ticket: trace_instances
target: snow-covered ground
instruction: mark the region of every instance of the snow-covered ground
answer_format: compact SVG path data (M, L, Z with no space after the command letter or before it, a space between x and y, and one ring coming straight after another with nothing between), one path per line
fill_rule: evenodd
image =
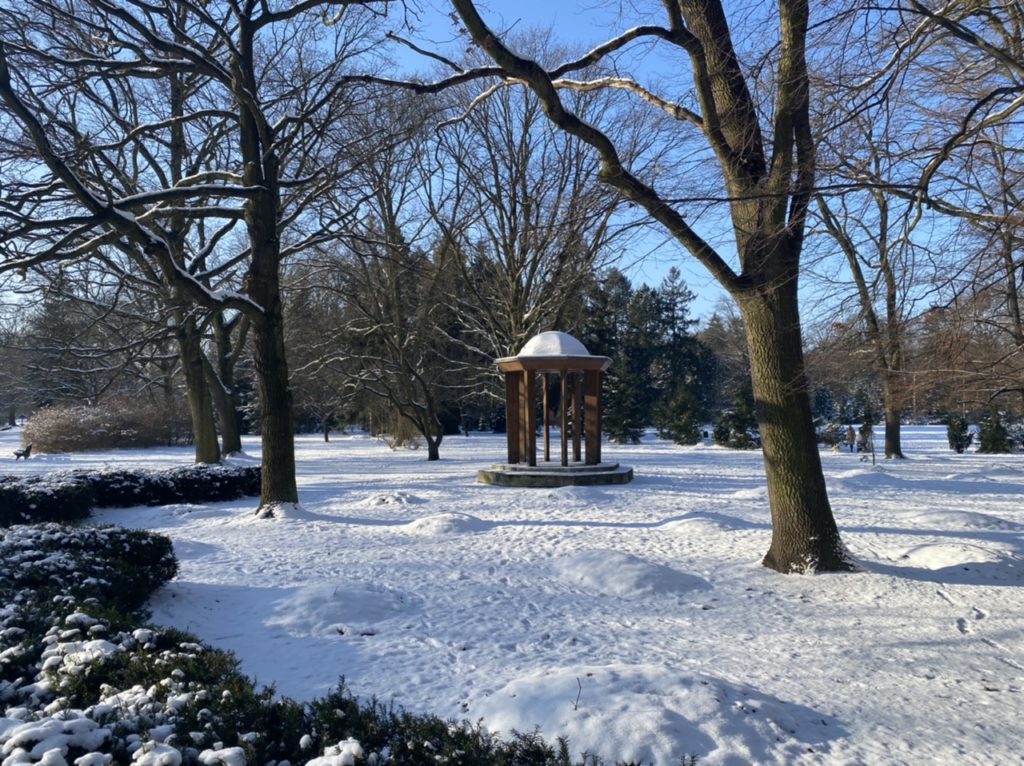
M552 489L499 488L475 483L475 470L504 459L504 437L484 435L446 439L440 463L427 463L424 451L393 451L366 436L300 437L297 443L302 512L281 520L253 520L255 501L98 511L97 521L155 530L173 538L182 573L152 601L154 622L188 629L210 643L236 652L246 673L296 699L318 697L344 677L352 691L443 716L483 721L489 728L570 735L573 750L672 764L681 754L698 753L702 764L1021 764L1024 756L1024 456L957 455L948 450L942 426L905 429L906 461L866 463L849 454L822 453L834 511L846 543L865 569L861 574L782 576L759 566L770 539L769 515L760 453L675 445L652 439L636 447L604 446L605 457L635 466L636 479L626 486ZM18 431L0 432L0 473L26 473L111 464L160 467L190 462L189 449L40 456L13 462ZM247 441L248 456L258 458L258 441Z

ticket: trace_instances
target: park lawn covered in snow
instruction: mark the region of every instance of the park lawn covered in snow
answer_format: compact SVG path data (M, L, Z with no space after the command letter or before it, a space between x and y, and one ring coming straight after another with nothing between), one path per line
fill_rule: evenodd
M846 543L865 571L856 574L783 576L759 566L769 543L770 522L760 453L675 445L651 438L636 446L604 445L604 458L634 465L637 477L629 486L546 489L502 488L475 483L476 469L504 459L504 436L448 437L435 464L416 450L395 452L367 436L299 437L297 447L302 509L285 518L254 520L255 500L96 511L94 520L162 532L172 538L182 571L152 599L153 622L192 631L210 644L236 652L244 672L298 700L322 696L343 677L353 692L448 717L482 722L493 730L539 731L550 740L567 733L574 751L589 750L608 760L634 758L665 764L695 752L704 764L1024 764L1024 456L956 455L947 448L943 426L905 428L906 461L865 463L848 453L822 455L834 511ZM45 472L103 465L163 467L190 462L187 448L33 457L30 462L4 462L3 473ZM11 455L19 434L0 432L0 455ZM258 441L248 440L243 461L258 458Z

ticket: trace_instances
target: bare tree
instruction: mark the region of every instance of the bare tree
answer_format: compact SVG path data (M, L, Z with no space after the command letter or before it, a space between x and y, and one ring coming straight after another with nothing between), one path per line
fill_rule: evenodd
M721 2L680 0L665 2L666 24L636 27L561 66L547 67L512 51L497 32L487 26L470 0L451 0L473 41L495 62L495 67L453 74L450 81L489 76L501 85L526 85L539 100L548 119L560 129L592 147L599 158L598 178L627 200L641 208L702 263L734 299L743 315L764 452L773 525L772 542L763 564L782 572L849 569L851 565L834 521L823 478L804 371L797 288L805 222L815 180L815 149L809 117L809 88L805 54L809 14L807 0L780 0L776 20L779 40L763 63L773 68L772 104L758 104L733 41L732 32ZM698 132L714 156L724 189L718 199L727 204L739 260L737 271L684 216L683 204L666 198L633 171L607 130L584 120L568 106L561 92L614 87L636 96ZM674 85L688 89L690 103L678 103L624 76L576 81L568 77L640 38L655 40L690 58L692 79ZM435 83L418 90L443 88L445 83Z
M916 239L919 229L926 230L920 208L888 190L898 184L899 152L895 152L897 138L887 133L884 116L870 120L858 115L849 122L856 140L830 146L828 175L835 192L817 194L815 211L824 231L842 252L852 286L852 311L840 292L828 291L840 313L832 322L846 325L856 334L863 332L882 394L885 433L884 448L886 458L902 458L901 422L910 394L909 376L905 367L905 335L909 321L914 317L922 283L916 271L935 262L927 251L927 243Z
M431 211L448 245L459 257L467 292L466 301L458 306L460 319L473 346L494 358L516 354L529 338L543 330L568 326L575 321L579 296L589 276L605 267L620 248L625 247L628 231L618 198L597 182L598 160L586 147L545 119L541 99L520 88L502 88L438 130L437 158L445 169L431 190ZM573 108L585 119L595 118L610 103L604 94L586 93L573 96ZM537 34L519 38L532 54L549 58L551 46ZM635 151L638 142L625 126L616 133ZM464 86L454 95L456 104L471 99L471 88Z
M11 133L17 125L25 182L4 190L1 206L6 236L0 270L18 270L92 256L102 247L118 247L141 268L154 271L174 294L210 310L240 312L250 322L263 437L260 514L272 514L277 505L297 502L291 399L284 340L279 268L284 258L326 238L338 223L328 210L310 211L320 195L333 195L332 170L338 158L325 156L325 129L345 106L337 79L371 18L362 8L383 3L307 2L280 7L260 2L194 4L183 0L109 2L88 0L70 6L51 0L35 0L0 10L0 94ZM165 153L182 124L190 137L214 135L223 151L216 169L200 168L179 178L154 174L143 187L125 190L106 183L106 172L116 173L125 160L120 150L145 133L154 152ZM179 116L166 109L169 99L149 101L146 111L110 122L94 117L119 113L118 92L139 87L156 78L182 85L185 108ZM199 219L212 228L195 272L182 263L176 241L180 219ZM242 264L245 275L237 289L209 289L205 276L233 260ZM224 235L238 223L246 232L239 249L214 263L203 260L231 243Z

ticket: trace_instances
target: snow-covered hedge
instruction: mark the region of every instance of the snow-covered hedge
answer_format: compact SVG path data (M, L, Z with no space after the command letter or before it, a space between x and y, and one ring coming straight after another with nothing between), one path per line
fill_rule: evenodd
M0 528L19 523L53 521L74 521L87 517L91 507L123 507L180 503L218 502L260 494L260 466L244 466L194 465L159 472L140 470L75 471L44 476L0 477Z
M22 523L54 521L74 521L86 518L93 504L93 493L84 482L65 477L58 478L31 476L21 477L7 476L0 478L0 528Z
M72 472L71 477L84 481L93 492L95 507L127 507L141 505L164 505L176 503L218 502L260 494L260 466L191 465L158 472L135 470L108 470L100 472Z
M341 687L324 698L305 705L281 698L239 673L232 654L209 648L184 632L140 627L138 610L150 592L175 574L177 566L169 540L159 535L116 528L80 528L48 524L0 529L0 766L35 764L46 766L245 766L249 764L327 766L434 766L438 764L530 766L598 766L602 761L592 755L573 762L565 740L551 747L537 734L514 734L510 740L499 740L476 725L409 713L374 701L359 701Z

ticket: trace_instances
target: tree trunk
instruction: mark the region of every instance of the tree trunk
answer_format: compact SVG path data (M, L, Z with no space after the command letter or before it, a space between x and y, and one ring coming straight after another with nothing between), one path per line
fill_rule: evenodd
M211 395L221 433L222 452L225 456L242 452L241 437L237 404L231 389L230 377L226 380L223 374L214 369L208 359L204 359L204 370Z
M438 434L436 437L426 436L426 440L428 449L428 461L436 461L440 459L439 450L443 438L443 434Z
M883 394L885 426L885 458L890 459L901 459L905 457L902 452L901 443L901 422L903 397L900 382L895 374L890 373L883 376Z
M183 312L178 312L177 337L193 431L196 463L214 464L220 462L220 451L218 445L210 390L204 374L204 362L199 332L192 318L182 316Z
M222 447L223 454L227 455L241 452L241 418L239 413L234 383L234 370L240 353L247 341L250 320L244 317L238 317L230 322L225 321L223 313L216 313L211 322L216 353L216 367L207 359L206 372L213 396L221 431ZM235 327L238 327L238 337L233 341L232 337Z
M262 475L259 513L273 513L273 506L282 503L298 503L295 469L294 436L292 414L292 394L289 383L285 349L281 304L279 298L274 305L265 306L264 312L253 320L254 359L256 371L256 383L261 415Z
M751 376L766 468L768 496L772 519L772 542L762 564L780 572L839 571L852 569L833 517L824 481L805 376L795 283L756 293L742 294L737 300L744 319L751 367Z

